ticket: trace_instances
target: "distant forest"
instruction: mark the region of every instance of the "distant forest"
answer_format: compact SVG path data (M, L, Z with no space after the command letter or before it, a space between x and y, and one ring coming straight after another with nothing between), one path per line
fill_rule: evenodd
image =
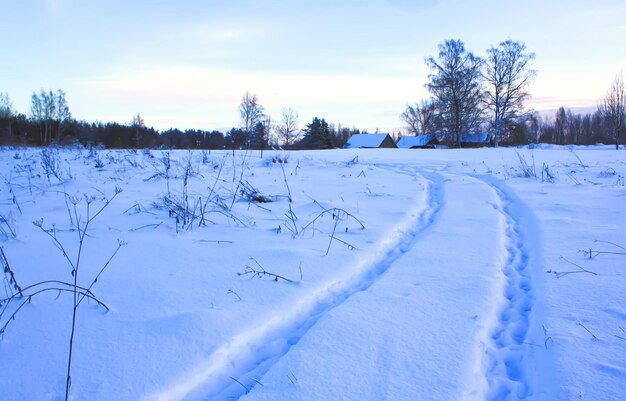
M71 117L63 119L56 117L41 119L21 114L2 114L0 118L0 145L36 146L79 144L86 146L102 146L106 148L156 148L160 147L182 149L236 149L243 148L260 149L275 146L292 149L341 148L352 134L368 133L356 128L348 128L326 123L323 119L315 119L302 130L294 131L292 140L288 143L275 126L266 140L254 141L254 134L248 135L243 127L235 127L225 133L219 131L189 130L170 129L162 131L146 126L141 118L134 117L132 122L125 124L114 122L103 123L99 122L93 123L77 120ZM515 146L533 143L574 144L588 145L600 143L613 144L615 139L610 135L610 121L599 109L592 113L578 114L561 107L556 113L553 119L542 119L537 113L532 113L525 117L524 123L515 125L501 140L500 145L507 146ZM312 128L314 136L326 139L317 141L307 134Z

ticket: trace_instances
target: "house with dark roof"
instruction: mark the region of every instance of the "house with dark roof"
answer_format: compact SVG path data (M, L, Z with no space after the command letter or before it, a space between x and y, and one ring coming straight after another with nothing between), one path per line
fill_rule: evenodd
M409 149L416 149L433 148L441 143L433 135L419 135L415 136L401 136L396 144L398 148Z
M468 134L470 133L460 134L460 141L461 147L466 148L472 148L493 146L493 141L491 135L485 132L481 133L476 133Z
M344 146L344 148L348 149L365 148L397 148L396 144L388 133L381 133L379 134L360 134L352 135L348 140Z

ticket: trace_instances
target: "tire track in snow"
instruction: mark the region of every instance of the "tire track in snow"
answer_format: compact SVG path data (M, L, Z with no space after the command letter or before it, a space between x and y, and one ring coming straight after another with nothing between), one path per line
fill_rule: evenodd
M290 310L278 313L262 325L246 332L241 333L212 353L210 359L194 373L183 378L157 394L146 397L150 400L169 401L188 399L217 400L229 399L238 399L255 386L269 369L281 358L327 313L342 304L354 294L368 290L393 264L397 259L411 249L419 234L432 224L441 206L441 177L430 173L428 178L420 174L424 188L423 199L418 208L410 214L409 218L395 229L372 253L367 255L355 269L355 273L345 278L328 283L313 291Z
M524 230L524 224L535 219L528 214L525 206L510 193L503 184L489 178L483 177L478 179L490 187L496 195L494 207L502 216L504 248L503 261L501 269L502 277L502 297L498 300L499 306L497 313L493 318L491 329L484 341L484 351L482 373L486 381L486 387L482 392L485 400L524 400L532 394L527 366L528 350L527 338L529 334L531 312L535 301L535 290L531 279L530 262L532 251L529 247L533 239L523 237L530 230Z

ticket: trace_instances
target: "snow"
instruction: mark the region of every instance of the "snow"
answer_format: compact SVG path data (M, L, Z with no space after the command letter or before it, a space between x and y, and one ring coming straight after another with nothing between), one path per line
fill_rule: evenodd
M626 225L625 154L609 146L565 147L543 145L532 149L456 149L442 150L364 149L264 153L250 152L150 151L53 149L60 179L44 172L41 149L5 148L0 151L0 242L9 265L22 288L45 280L72 282L71 267L52 238L31 222L43 219L42 228L51 230L73 262L78 251L77 216L83 225L88 215L85 194L95 196L89 207L90 217L112 197L110 204L90 223L82 250L78 282L87 288L118 246L118 239L125 243L92 286L93 294L111 310L85 300L78 309L72 369L71 399L76 400L484 400L622 400L626 383ZM0 340L0 387L3 400L64 400L68 345L72 314L72 294L53 291L33 296L11 321L7 319L25 299L4 300L0 326L9 323ZM181 214L174 204L189 205L189 215ZM5 278L1 298L12 293ZM249 269L270 274L253 277Z

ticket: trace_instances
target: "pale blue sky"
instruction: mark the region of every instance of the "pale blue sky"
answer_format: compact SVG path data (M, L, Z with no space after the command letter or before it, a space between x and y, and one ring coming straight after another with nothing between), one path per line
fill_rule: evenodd
M534 66L538 71L529 105L539 110L559 107L587 107L595 105L607 90L614 76L626 67L626 2L620 0L527 1L523 2L440 0L311 1L89 0L0 0L0 34L3 52L0 58L0 92L8 92L18 112L27 113L31 94L41 88L65 90L71 111L77 119L128 122L139 112L148 124L164 130L170 127L212 129L239 125L237 107L244 92L254 92L276 121L283 106L298 110L302 126L318 115L334 123L368 129L395 130L401 126L398 116L406 104L428 97L425 87L428 71L423 58L437 53L437 45L447 39L460 39L477 55L483 56L487 48L505 39L522 40L537 56Z

